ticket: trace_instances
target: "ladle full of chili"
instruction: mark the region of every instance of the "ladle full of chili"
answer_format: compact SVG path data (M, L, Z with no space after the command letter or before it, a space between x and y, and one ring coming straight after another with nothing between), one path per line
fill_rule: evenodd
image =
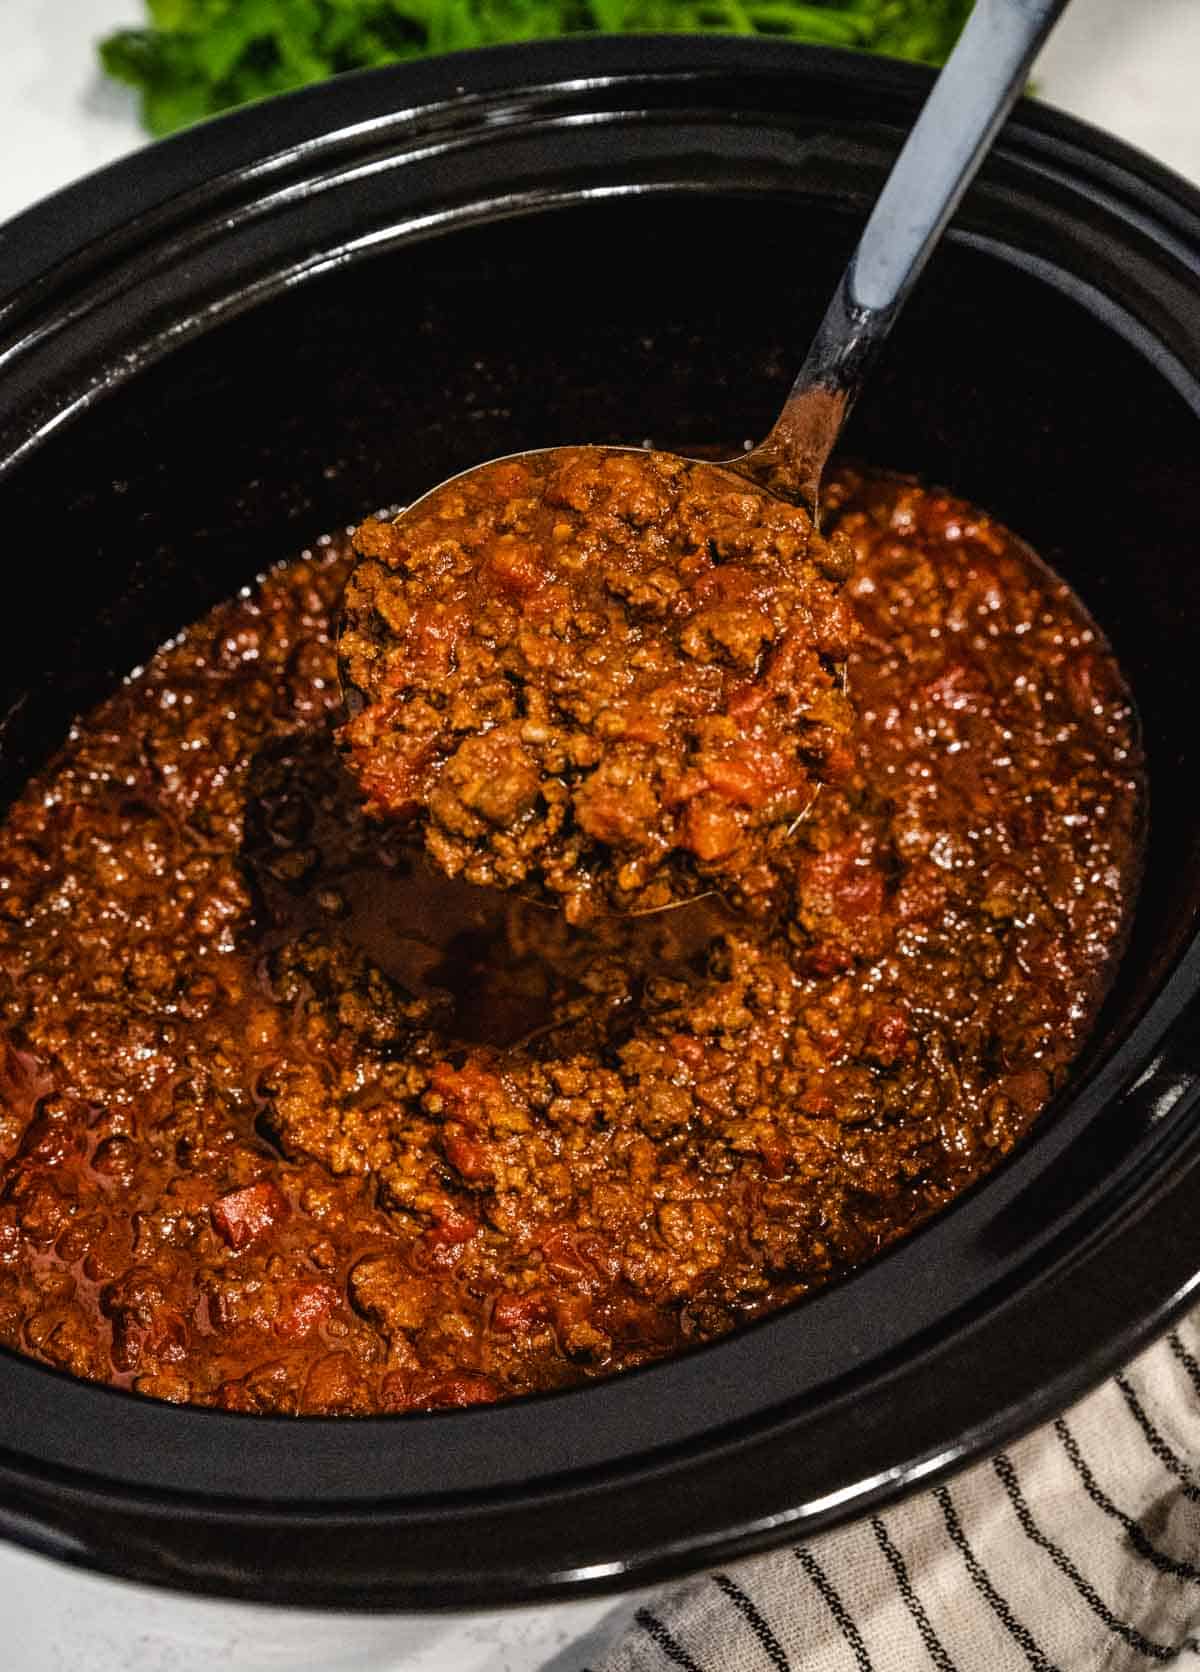
M601 911L645 912L716 892L744 910L768 912L778 898L775 861L822 786L847 772L852 719L843 676L855 625L838 597L851 557L837 535L827 542L818 531L820 483L834 444L895 319L1023 84L1032 60L1067 0L979 0L890 173L777 420L762 443L720 465L627 447L555 447L489 461L444 482L391 519L370 519L355 535L359 560L347 590L340 663L351 716L341 736L370 808L384 817L424 817L427 849L447 874L537 895L581 922Z

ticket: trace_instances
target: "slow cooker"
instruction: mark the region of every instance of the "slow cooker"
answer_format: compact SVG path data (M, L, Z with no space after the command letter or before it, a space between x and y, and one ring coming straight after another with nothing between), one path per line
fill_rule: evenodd
M1024 1145L975 1190L891 1252L810 1300L692 1354L599 1385L496 1407L391 1419L272 1419L174 1407L74 1380L0 1352L0 1533L34 1548L126 1578L257 1600L359 1608L469 1607L641 1584L804 1536L940 1478L1060 1409L1170 1322L1200 1282L1200 821L1195 792L1200 673L1200 196L1154 163L1076 121L1025 104L1008 125L914 298L844 441L849 454L953 488L1017 529L1070 580L1113 641L1140 706L1153 796L1146 875L1119 977L1071 1080ZM12 584L0 664L0 793L9 798L83 710L183 624L321 534L492 454L567 441L735 444L763 433L930 78L918 68L768 42L659 38L552 42L352 76L207 124L64 191L0 230L0 516Z

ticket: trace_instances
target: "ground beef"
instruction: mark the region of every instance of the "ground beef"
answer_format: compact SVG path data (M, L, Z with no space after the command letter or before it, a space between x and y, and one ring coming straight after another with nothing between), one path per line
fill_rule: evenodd
M366 703L342 731L351 766L374 813L420 820L428 852L448 875L546 897L577 923L603 911L645 911L718 888L743 909L769 910L780 898L778 859L821 783L846 776L851 712L837 676L854 634L853 618L837 596L851 559L844 540L823 541L804 511L765 494L724 470L659 453L564 447L491 464L442 486L397 521L369 520L354 536L361 562L348 586L342 648L345 676Z
M602 915L584 929L516 894L470 887L432 870L408 831L369 819L332 743L339 699L332 625L352 556L341 539L305 556L189 629L77 727L0 826L0 1342L65 1370L162 1398L250 1412L357 1413L464 1405L587 1381L700 1343L798 1297L873 1255L969 1186L1024 1134L1064 1077L1110 975L1135 888L1144 786L1129 700L1109 651L1074 598L1005 530L956 500L905 485L843 476L830 491L831 513L859 556L844 596L860 625L848 677L859 718L853 764L823 790L778 862L784 901L769 919L735 916L716 898L630 921Z

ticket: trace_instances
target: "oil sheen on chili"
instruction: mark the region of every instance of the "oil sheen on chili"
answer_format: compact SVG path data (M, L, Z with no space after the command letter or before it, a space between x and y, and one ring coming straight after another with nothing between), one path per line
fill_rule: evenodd
M849 664L855 764L823 788L790 841L779 908L765 918L733 914L714 903L572 927L558 910L435 874L408 833L367 818L331 738L340 717L334 630L351 559L347 540L332 538L195 624L77 726L0 826L0 1344L76 1374L164 1399L252 1412L361 1414L479 1403L587 1381L699 1344L799 1297L873 1255L954 1198L1021 1138L1064 1078L1110 978L1136 887L1145 788L1130 698L1108 648L1074 596L1002 527L958 500L909 485L844 475L832 486L828 521L852 542L857 564L844 592L860 627Z

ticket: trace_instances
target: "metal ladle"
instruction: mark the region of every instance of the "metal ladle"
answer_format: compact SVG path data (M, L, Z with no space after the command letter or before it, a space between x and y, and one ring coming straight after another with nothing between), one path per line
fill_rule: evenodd
M821 481L837 440L900 311L1026 81L1030 65L1069 0L978 0L888 177L774 425L761 443L723 466L771 492L804 506L819 525Z
M1067 4L1067 0L978 0L892 169L774 426L758 446L719 465L774 494L806 507L816 522L822 475L843 426L902 307L1027 78L1034 57ZM399 513L398 522L415 513L430 495L424 494ZM556 452L550 447L504 456L513 459ZM500 461L494 458L446 480L456 480ZM596 451L623 451L607 445Z
M978 0L892 169L775 424L762 442L724 466L774 493L804 505L816 521L822 475L843 426L906 299L1026 81L1034 57L1067 4L1067 0Z

